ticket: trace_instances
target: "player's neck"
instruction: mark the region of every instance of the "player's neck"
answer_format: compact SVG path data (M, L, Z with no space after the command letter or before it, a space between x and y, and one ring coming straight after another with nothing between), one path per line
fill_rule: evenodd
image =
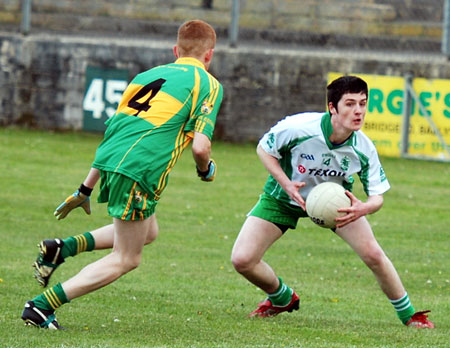
M353 131L346 129L340 128L333 128L333 132L332 133L329 137L329 141L333 144L335 145L339 145L347 141L351 136L353 132Z
M343 125L336 121L335 117L331 117L331 122L333 130L332 134L329 136L329 140L332 144L337 145L341 144L345 142L350 138L353 133L353 130L347 128L343 126Z

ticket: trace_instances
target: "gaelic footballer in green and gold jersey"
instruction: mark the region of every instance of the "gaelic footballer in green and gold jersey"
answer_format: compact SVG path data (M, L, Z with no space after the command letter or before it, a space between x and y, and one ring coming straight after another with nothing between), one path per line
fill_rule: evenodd
M54 216L59 220L65 218L74 208L81 207L90 215L90 196L97 182L101 181L98 202L103 203L108 202L108 213L113 219L113 223L89 232L64 239L47 239L39 244L40 251L34 264L35 277L42 286L46 286L53 272L63 263L65 258L86 251L111 248L111 253L99 259L63 283L58 283L26 303L21 317L25 324L43 328L61 329L55 317L55 310L73 299L97 290L113 282L139 265L144 246L154 241L159 231L155 210L158 200L168 181L168 175L185 148L192 141L192 153L198 177L205 182L213 182L217 167L211 156L211 140L223 94L222 87L214 77L207 72L212 61L216 38L215 29L205 21L191 19L180 26L173 52L177 60L173 63L155 67L136 76L126 89L115 115L108 121L104 138L97 150L94 161L86 177L78 189L55 208Z
M115 115L107 121L107 128L103 141L97 149L93 167L104 171L122 174L136 181L149 195L158 200L167 183L169 173L184 150L193 138L195 132L204 133L210 140L213 134L217 114L222 101L223 91L221 84L205 70L201 62L191 57L183 57L170 64L159 66L137 75L126 89Z

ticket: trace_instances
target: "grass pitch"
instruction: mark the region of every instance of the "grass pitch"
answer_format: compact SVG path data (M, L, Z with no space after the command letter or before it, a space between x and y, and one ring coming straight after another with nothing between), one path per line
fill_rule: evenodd
M434 330L409 329L400 324L392 307L379 289L373 276L348 246L329 230L322 229L303 219L295 231L290 230L267 254L265 258L301 297L300 311L267 319L247 319L247 314L266 296L235 272L229 260L232 246L248 211L255 203L267 176L255 153L255 145L213 144L213 156L219 165L215 183L203 183L198 178L188 149L171 174L170 182L157 208L160 234L157 240L145 249L141 266L109 286L65 305L57 311L58 320L68 330L56 332L25 327L20 317L25 301L40 293L41 289L32 277L32 264L38 252L36 244L44 238L61 238L91 230L111 222L104 205L93 203L91 217L79 209L60 222L53 217L53 210L64 198L75 190L86 175L101 137L93 134L53 133L13 129L0 129L0 214L1 218L0 231L0 347L96 347L100 348L125 347L295 347L299 348L396 347L448 347L450 334L450 212L450 164L386 158L381 159L392 187L386 195L383 209L369 218L380 243L392 260L400 274L416 310L432 309L431 318L437 326ZM50 285L66 280L87 264L105 255L108 251L95 251L70 258L54 273ZM355 192L360 198L364 197L359 186Z

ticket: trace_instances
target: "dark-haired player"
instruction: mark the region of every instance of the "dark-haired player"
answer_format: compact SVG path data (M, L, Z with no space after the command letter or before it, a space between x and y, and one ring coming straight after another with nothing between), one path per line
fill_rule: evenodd
M405 325L417 327L434 328L433 323L427 319L426 311L416 313L393 265L376 240L365 215L371 214L379 210L383 203L383 195L390 187L373 144L361 130L366 112L368 89L366 82L355 76L344 76L333 81L328 87L328 113L303 113L287 117L279 122L262 137L257 148L257 154L270 174L259 200L249 213L236 241L232 253L232 262L236 270L252 283L267 293L267 297L249 316L270 317L286 311L291 312L299 308L300 297L275 274L274 270L262 259L266 251L289 229L295 229L299 218L306 217L305 201L311 189L322 182L330 181L342 185L351 200L351 207L339 210L348 214L337 219L336 234L346 241L372 271L382 290L393 305L400 319ZM353 174L358 174L368 197L366 202L362 202L350 192L354 181Z

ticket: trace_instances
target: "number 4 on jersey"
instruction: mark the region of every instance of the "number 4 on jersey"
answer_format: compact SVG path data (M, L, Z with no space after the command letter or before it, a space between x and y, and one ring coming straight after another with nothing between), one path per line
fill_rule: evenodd
M158 93L162 86L166 81L165 79L159 79L154 81L148 84L143 87L132 97L128 103L128 107L135 109L138 112L133 116L138 116L140 112L149 110L151 106L150 107L150 102L153 97ZM139 101L145 97L148 97L142 102Z

